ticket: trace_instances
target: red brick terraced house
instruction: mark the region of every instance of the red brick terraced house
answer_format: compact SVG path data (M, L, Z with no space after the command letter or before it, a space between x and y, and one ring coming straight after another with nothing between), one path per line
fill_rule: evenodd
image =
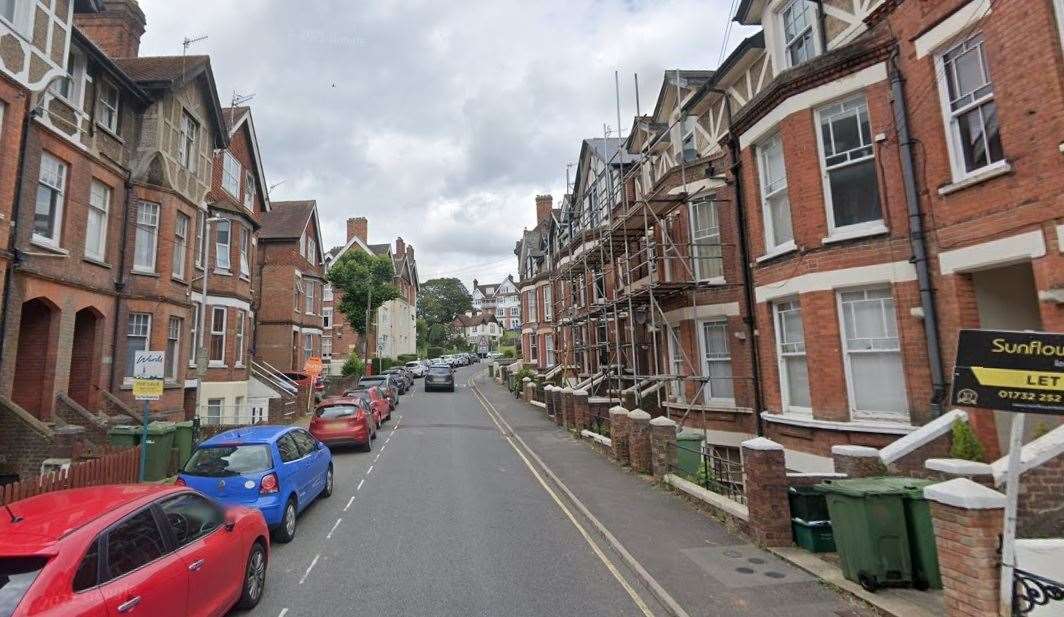
M540 195L535 198L537 225L531 230L525 230L515 249L519 265L517 284L521 301L521 340L522 360L545 372L556 367L558 363L554 314L554 283L551 279L551 264L549 246L553 224L560 211L553 208L553 200L551 195Z
M312 200L272 202L270 211L263 213L258 238L256 272L253 276L257 283L255 294L259 301L255 311L257 322L254 332L254 357L269 369L284 372L300 372L309 358L320 357L323 331L322 301L325 284L323 258L316 202Z

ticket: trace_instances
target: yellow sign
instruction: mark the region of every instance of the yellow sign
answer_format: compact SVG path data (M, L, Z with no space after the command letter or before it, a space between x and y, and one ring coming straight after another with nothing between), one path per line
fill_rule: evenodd
M163 393L163 380L147 379L135 379L133 383L133 392L135 400L159 400Z
M1053 372L981 367L972 366L970 368L980 386L1008 388L1019 388L1033 390L1064 391L1064 373Z

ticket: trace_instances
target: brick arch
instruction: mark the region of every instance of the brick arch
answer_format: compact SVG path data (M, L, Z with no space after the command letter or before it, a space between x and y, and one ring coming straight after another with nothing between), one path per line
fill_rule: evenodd
M11 398L19 405L38 418L46 421L51 419L56 360L59 344L58 338L61 309L48 298L38 297L24 302L21 307L18 341L15 364L15 375Z
M95 411L99 403L99 392L100 372L102 365L105 319L103 313L92 305L80 310L75 314L74 325L70 346L70 365L68 385L69 396L88 410Z

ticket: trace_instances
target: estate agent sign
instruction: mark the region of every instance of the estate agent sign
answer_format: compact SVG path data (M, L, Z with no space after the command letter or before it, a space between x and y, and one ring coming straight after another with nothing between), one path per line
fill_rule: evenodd
M957 405L994 409L1019 413L1047 413L1064 414L1064 334L1011 331L961 330L953 386L953 403Z

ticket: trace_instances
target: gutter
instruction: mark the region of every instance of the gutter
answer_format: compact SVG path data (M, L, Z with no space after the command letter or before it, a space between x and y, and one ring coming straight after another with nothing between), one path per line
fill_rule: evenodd
M904 188L909 221L909 237L912 253L911 261L916 268L932 384L932 396L930 402L931 417L938 417L943 414L947 388L942 357L938 316L930 270L927 242L914 171L914 156L908 122L908 110L904 92L904 78L898 66L898 49L896 45L891 52L889 66L892 104L899 145Z
M111 362L109 380L111 387L116 388L120 385L116 383L116 359L119 337L119 327L122 296L126 283L126 273L125 268L129 226L133 189L133 172L130 168L125 181L125 197L123 207L123 217L121 241L119 247L119 261L117 271L117 277L114 283L116 293L115 298L115 309L113 323Z

